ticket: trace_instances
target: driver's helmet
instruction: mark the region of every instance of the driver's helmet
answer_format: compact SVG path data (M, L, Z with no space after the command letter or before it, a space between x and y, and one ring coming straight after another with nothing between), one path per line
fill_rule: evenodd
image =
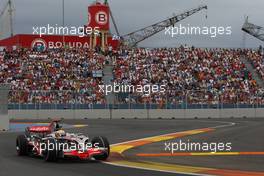
M54 131L58 131L61 130L62 127L59 122L54 122Z
M59 130L55 132L55 137L57 138L61 137L66 136L66 132L63 130Z

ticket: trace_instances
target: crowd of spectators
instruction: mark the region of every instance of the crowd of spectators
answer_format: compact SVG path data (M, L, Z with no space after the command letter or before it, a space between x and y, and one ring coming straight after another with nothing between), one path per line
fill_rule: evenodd
M10 101L18 103L38 102L41 103L94 103L101 104L105 103L104 95L98 91L99 89L97 86L102 83L102 78L93 77L93 71L102 71L105 61L104 56L86 49L55 49L39 52L30 50L20 49L15 51L2 53L0 56L0 83L7 83L11 84Z
M246 50L246 57L250 60L252 64L255 68L256 70L260 75L263 80L264 80L264 53L262 49L258 49L260 50Z
M0 52L0 83L11 83L11 90L9 98L11 103L54 103L58 104L69 103L92 104L106 104L106 98L104 93L100 91L99 85L103 84L102 76L96 76L92 74L95 72L103 72L104 65L110 63L114 65L113 73L114 77L113 82L124 85L165 85L166 91L147 94L137 92L129 93L124 96L117 96L117 103L150 103L162 106L167 103L172 104L181 104L185 102L197 104L205 104L232 103L251 104L256 102L264 104L263 97L259 98L259 93L263 93L249 71L240 59L245 50L237 49L206 49L191 47L181 47L177 48L170 48L148 49L144 48L126 49L125 48L105 54L87 49L74 48L62 49L52 49L40 52L31 50L21 49L10 52ZM264 79L264 70L263 53L262 55L253 50L246 50L247 57L250 58L255 67Z
M143 103L145 102L164 105L167 101L175 104L184 102L193 103L209 103L216 104L220 102L227 103L238 103L247 104L254 103L258 96L260 89L250 73L240 59L244 51L237 49L223 49L219 48L215 49L208 49L181 47L180 48L158 49L142 49L126 50L120 51L119 56L116 60L114 72L115 76L115 81L121 84L130 84L134 85L143 84L151 84L166 85L167 92L163 93L154 93L148 96L142 94L134 93L129 96L129 98L121 98L122 102L130 101Z

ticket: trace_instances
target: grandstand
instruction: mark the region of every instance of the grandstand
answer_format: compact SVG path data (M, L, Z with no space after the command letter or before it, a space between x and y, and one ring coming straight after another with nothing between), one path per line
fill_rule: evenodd
M263 60L264 56L263 51L261 48L257 51L248 50L246 53L246 55L249 60L259 74L263 81L264 79L264 58Z
M79 108L91 108L93 107L104 108L108 107L105 94L99 91L99 85L104 84L103 75L100 78L92 73L97 72L103 72L105 66L113 64L113 78L112 82L131 85L162 84L166 85L166 93L153 93L149 95L142 93L116 93L113 106L126 108L133 103L135 108L148 104L152 105L153 108L186 108L186 105L198 105L201 107L212 107L221 105L225 105L235 107L239 105L243 106L262 105L264 104L263 90L252 77L252 75L240 58L245 54L259 72L263 79L263 69L260 64L263 62L263 54L255 50L227 49L218 48L214 49L208 49L180 47L181 48L155 49L123 49L106 52L78 48L60 49L52 49L45 51L37 51L24 49L20 49L13 51L3 51L0 55L0 83L6 83L11 84L11 90L9 98L11 108L27 104L32 104L36 109L36 104L40 104L44 107L63 108L71 108L77 104Z

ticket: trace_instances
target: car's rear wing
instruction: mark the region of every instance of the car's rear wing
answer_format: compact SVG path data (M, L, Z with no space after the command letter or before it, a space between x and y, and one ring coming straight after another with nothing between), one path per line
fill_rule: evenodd
M45 126L32 126L27 128L29 132L40 133L52 133L50 132L55 131L61 128L62 127L59 122L62 120L60 120L54 119L56 120L52 120L52 121L49 125Z

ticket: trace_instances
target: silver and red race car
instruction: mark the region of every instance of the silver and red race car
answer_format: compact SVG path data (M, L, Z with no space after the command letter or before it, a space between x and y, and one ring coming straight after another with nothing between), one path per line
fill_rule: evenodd
M54 162L61 158L74 158L85 159L106 160L110 153L110 147L107 138L101 136L95 137L91 140L86 136L82 134L67 133L63 130L59 122L61 122L56 120L51 122L48 126L37 126L27 127L25 130L25 134L18 136L16 140L16 148L18 156L28 155L41 156L47 161Z

